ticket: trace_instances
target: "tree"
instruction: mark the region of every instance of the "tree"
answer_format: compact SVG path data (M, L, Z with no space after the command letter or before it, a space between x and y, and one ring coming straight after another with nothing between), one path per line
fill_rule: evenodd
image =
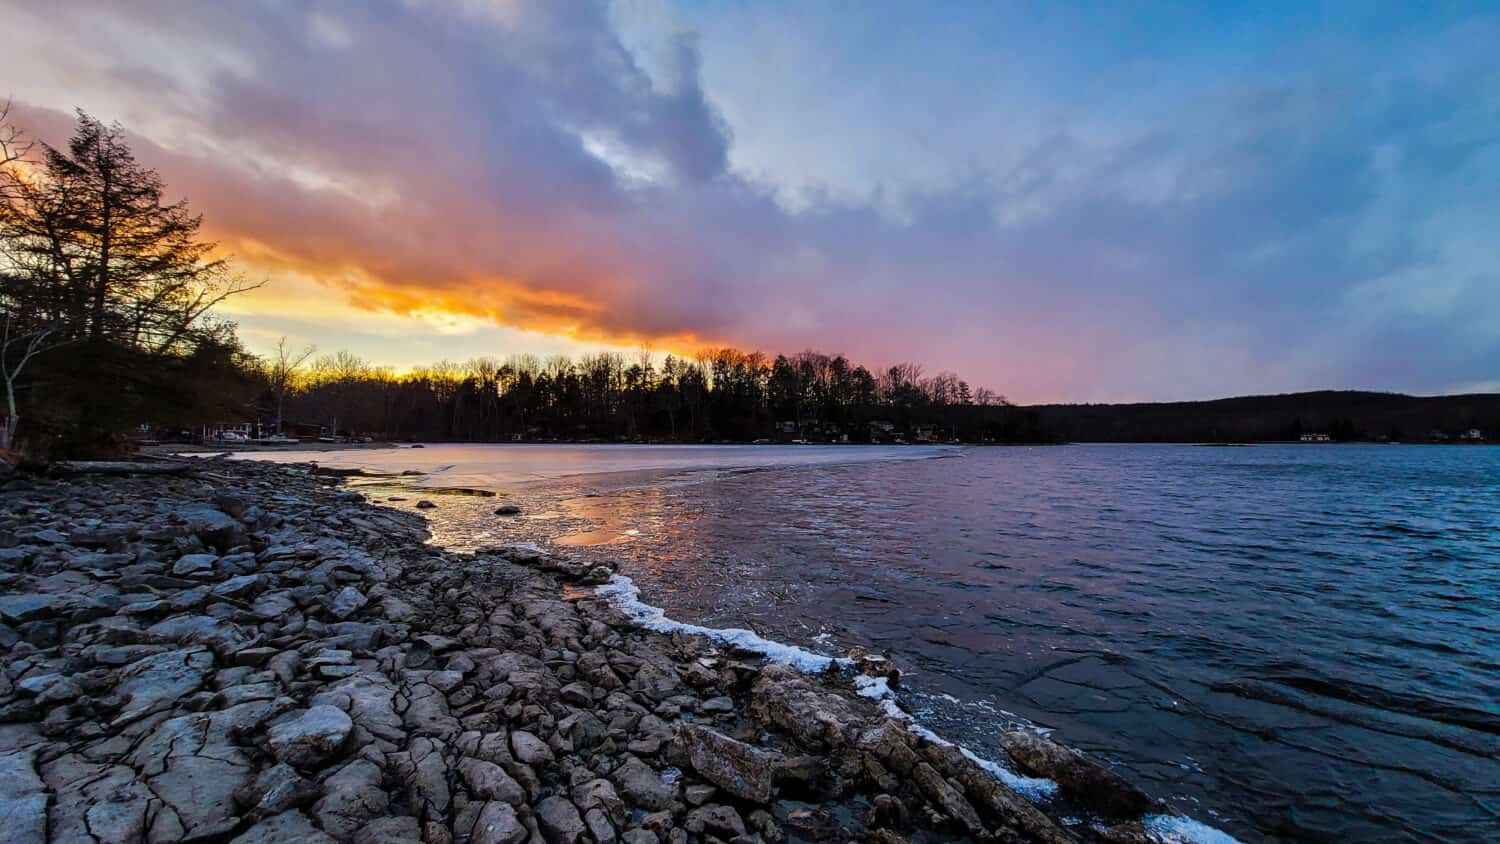
M31 337L44 325L46 343L79 343L76 353L63 357L32 353L16 376L33 387L28 399L46 406L51 420L71 431L79 448L101 447L116 432L158 414L186 416L211 406L214 398L181 382L184 377L221 378L214 366L240 367L243 357L232 324L213 318L210 310L229 296L258 287L234 274L213 243L200 239L201 218L190 213L185 200L166 204L162 181L156 172L137 163L118 124L108 126L80 111L76 130L65 150L39 143L40 155L18 170L26 149L17 132L0 126L0 157L10 158L0 190L0 271L4 278L3 305L12 338ZM205 401L197 409L174 404L185 396L190 404L201 396ZM173 404L154 408L149 402L171 395ZM35 386L47 383L43 402Z
M283 412L285 396L290 387L294 384L298 370L316 351L316 346L308 345L298 352L291 352L287 346L287 339L284 335L279 340L274 353L269 362L267 377L271 388L276 398L275 432L280 435L283 431Z
M6 393L6 418L0 421L0 449L7 450L11 449L15 433L20 421L17 397L17 382L29 363L40 353L49 348L48 341L55 333L55 327L40 327L28 333L12 337L13 320L8 313L4 320L3 334L0 334L0 375L4 381Z

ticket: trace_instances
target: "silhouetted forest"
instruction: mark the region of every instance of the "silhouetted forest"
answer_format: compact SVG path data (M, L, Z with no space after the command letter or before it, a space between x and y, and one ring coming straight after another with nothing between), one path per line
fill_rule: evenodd
M1058 440L1089 442L1194 442L1219 443L1298 440L1305 434L1326 434L1335 442L1364 441L1422 442L1462 441L1466 433L1475 429L1492 441L1500 437L1500 393L1421 397L1392 393L1357 391L1317 391L1300 393L1230 398L1209 401L1104 405L1036 405L1025 409L1036 414L1040 428Z
M974 390L951 372L924 377L918 364L899 364L876 375L841 356L808 351L789 357L722 348L687 357L602 353L577 359L516 355L503 360L481 357L461 364L445 362L398 376L345 352L322 356L299 368L309 354L282 351L272 360L258 416L269 420L278 404L294 431L380 438L494 442L517 440L704 441L800 440L834 442L971 440L1036 441L1043 437L1031 414L1018 410L987 389Z

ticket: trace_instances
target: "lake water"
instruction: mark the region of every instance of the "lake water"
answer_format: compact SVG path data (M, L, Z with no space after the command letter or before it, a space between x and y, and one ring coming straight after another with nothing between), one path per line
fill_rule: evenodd
M1097 755L1179 810L1247 841L1481 841L1500 836L1500 447L1298 446L1223 448L1180 446L1078 446L1035 448L465 446L281 456L339 465L429 472L420 484L494 488L524 507L521 519L493 516L496 500L443 495L429 515L439 542L460 548L524 540L618 562L649 601L681 620L717 627L751 627L764 636L836 655L857 644L890 653L905 672L901 702L928 727L989 757L1001 757L995 738L1006 727L1029 724L1054 729L1054 739ZM404 508L419 496L375 485L370 494Z

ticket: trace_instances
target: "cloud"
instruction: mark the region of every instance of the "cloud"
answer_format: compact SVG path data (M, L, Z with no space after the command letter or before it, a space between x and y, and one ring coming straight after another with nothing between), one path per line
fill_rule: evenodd
M516 2L245 5L72 4L45 12L16 7L16 98L39 135L61 140L71 106L81 105L138 133L137 152L204 213L213 233L249 267L316 280L347 304L372 313L412 315L415 333L466 331L475 319L584 340L681 348L724 342L791 352L811 345L877 363L916 358L1027 400L1173 398L1321 386L1373 386L1424 391L1490 377L1500 366L1500 265L1486 227L1500 201L1477 187L1500 179L1500 75L1485 59L1485 34L1500 35L1493 21L1461 20L1408 40L1319 37L1276 54L1269 67L1234 68L1186 56L1109 56L1101 41L1091 69L1030 43L1016 20L979 33L876 13L860 23L847 56L818 52L847 20L797 21L786 8L697 20L662 6Z

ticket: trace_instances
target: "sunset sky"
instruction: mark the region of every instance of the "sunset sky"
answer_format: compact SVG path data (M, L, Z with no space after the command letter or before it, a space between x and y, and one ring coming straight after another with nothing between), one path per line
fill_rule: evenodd
M301 3L0 0L0 93L32 136L65 142L75 106L128 128L139 158L163 172L173 198L186 196L245 273L270 283L227 306L251 349L264 352L280 335L401 368L442 358L726 344L786 353L812 347L878 366L913 359L1026 402L1178 399L1330 387L1427 393L1500 388L1500 6L1483 3L881 3L502 0Z

